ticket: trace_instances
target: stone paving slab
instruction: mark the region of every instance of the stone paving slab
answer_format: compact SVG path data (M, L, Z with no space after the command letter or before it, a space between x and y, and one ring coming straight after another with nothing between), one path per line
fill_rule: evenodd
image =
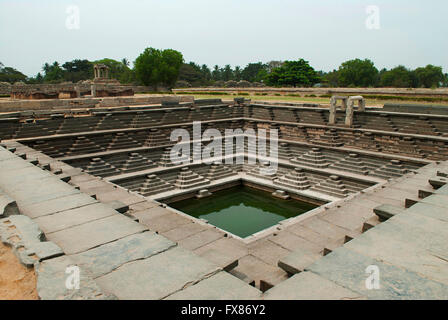
M406 211L405 213L395 216L384 223L378 225L373 229L377 232L381 232L384 236L388 236L395 239L399 239L410 244L419 248L443 251L448 246L446 231L439 225L438 220L425 217L421 215L417 215ZM438 229L443 232L439 234ZM405 216L410 218L402 218ZM436 229L431 229L433 227Z
M316 232L323 234L333 239L333 240L338 239L344 239L346 234L350 231L349 230L337 226L317 217L313 217L303 222L303 225L308 228L315 231Z
M290 274L295 274L304 271L305 268L309 266L317 260L322 257L322 255L314 254L305 250L298 249L278 261L278 266Z
M297 274L269 290L263 295L263 299L268 300L347 300L366 299L358 293L352 291L329 280L311 272L302 272Z
M277 235L269 237L269 240L275 243L288 250L293 251L297 250L297 249L301 248L314 253L319 253L323 251L324 247L318 245L307 240L297 236L295 234L285 231Z
M154 219L162 216L167 215L173 214L173 212L167 209L166 209L159 206L148 209L131 213L131 215L138 219L140 223L147 225L151 223L152 219ZM135 204L137 205L141 205L141 203L139 204Z
M273 266L267 263L252 255L247 255L240 259L237 267L231 271L232 275L235 272L249 276L259 286L261 280L266 281L273 285L276 285L286 280L288 277L286 272L276 266Z
M98 202L91 197L81 193L79 193L41 202L29 205L21 205L20 209L22 213L32 218L36 218L60 212L68 210L82 207L90 205Z
M380 230L374 228L365 233L354 241L347 243L344 247L370 257L395 266L401 267L419 274L429 279L441 282L448 285L448 263L447 261L448 255L444 258L426 249L417 247L411 243L401 240L399 234L395 237L387 236Z
M180 246L184 248L192 251L208 244L219 239L224 237L224 233L215 229L209 229L195 234L178 242Z
M135 222L128 218L117 213L117 214L60 231L49 234L47 238L60 246L66 254L72 254L79 253L133 234L139 233L148 230L145 227Z
M249 254L249 251L245 244L240 241L233 238L223 237L225 238L221 238L199 248L193 251L198 255L202 256L209 251L213 251L227 257L231 260L237 260Z
M145 259L165 251L175 246L176 244L163 237L151 232L145 232L137 234L131 235L118 240L71 256L72 260L76 262L81 267L89 271L93 278L103 276L125 264L136 260Z
M225 272L220 272L204 280L203 280L196 284L167 297L166 300L248 300L259 299L262 293L257 289L249 285L235 277Z
M277 267L278 260L279 260L292 252L279 245L268 240L261 240L254 244L249 247L249 254L254 256L268 264L272 266Z
M192 223L190 224L186 224L174 229L170 230L166 232L162 233L162 235L170 239L170 240L178 242L179 241L204 231L208 229L206 226L201 225L197 223Z
M339 248L328 255L311 265L307 270L317 274L322 277L370 299L413 299L417 300L424 299L448 299L448 286L438 282L426 279L413 272L391 265L383 263L378 260L370 258L345 248ZM366 272L366 268L372 265L378 266L380 273L380 289L369 290L366 286L366 279L370 276Z
M213 275L220 271L220 268L184 249L177 247L146 259L129 263L120 267L107 275L97 278L97 282L100 286L104 290L115 295L120 299L134 299L138 300L147 299L162 299Z
M0 185L9 195L13 194L19 206L32 204L54 199L76 194L80 194L80 192L72 187L56 178L52 178L41 180L35 180L20 184L15 184L14 181L4 181L0 175ZM35 168L39 170L41 169Z
M448 209L446 208L440 207L420 202L409 208L406 212L419 214L446 222L448 222Z
M80 281L79 290L67 289L66 284L67 279L70 274L66 273L67 268L74 266L75 264L69 257L65 256L60 257L44 261L36 267L37 283L37 291L40 299L45 300L73 300L96 299L94 300L114 299L114 296L109 294L105 294L89 276L81 270L80 275Z
M165 214L155 218L146 220L147 219L141 220L140 219L140 223L144 224L149 227L150 230L159 233L163 233L176 228L183 225L193 223L192 220L186 218L179 215L175 213L171 213L169 214Z
M69 228L77 226L96 220L115 215L118 213L114 210L100 203L95 203L80 208L72 209L50 215L45 216L36 218L35 221L40 225L42 230L48 235L48 234L60 231Z

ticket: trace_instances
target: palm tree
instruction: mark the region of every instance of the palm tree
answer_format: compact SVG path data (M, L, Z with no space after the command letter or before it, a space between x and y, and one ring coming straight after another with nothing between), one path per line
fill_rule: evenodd
M127 58L123 58L121 62L123 62L121 63L127 67L131 64L130 63Z

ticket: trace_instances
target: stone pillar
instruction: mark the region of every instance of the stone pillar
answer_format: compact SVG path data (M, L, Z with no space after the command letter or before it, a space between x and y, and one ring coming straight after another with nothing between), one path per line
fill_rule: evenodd
M353 125L354 107L354 100L350 99L348 101L348 106L347 106L345 124L346 126L350 127Z
M334 125L336 121L336 114L337 100L335 96L333 96L330 101L330 106L329 123L327 124L331 125Z
M342 101L341 110L344 111L346 110L347 106L347 97L342 97L341 99Z
M80 98L81 96L81 91L79 86L77 85L76 87L75 85L75 89L77 98Z
M96 86L97 85L93 84L91 86L91 93L92 97L96 97Z
M366 102L364 98L362 98L359 102L359 111L360 111L364 112L366 108Z

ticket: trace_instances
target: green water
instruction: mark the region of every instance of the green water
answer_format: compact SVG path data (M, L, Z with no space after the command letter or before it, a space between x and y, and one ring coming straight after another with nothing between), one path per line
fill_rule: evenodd
M216 192L212 196L202 199L193 198L169 204L169 206L197 218L207 219L211 224L240 237L244 238L274 225L283 220L300 215L317 207L311 204L294 200L283 200L272 197L270 193L243 186L239 186Z

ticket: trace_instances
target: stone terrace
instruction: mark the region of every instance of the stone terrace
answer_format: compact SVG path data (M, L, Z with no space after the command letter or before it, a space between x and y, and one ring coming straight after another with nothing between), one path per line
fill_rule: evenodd
M319 108L243 105L230 106L216 102L210 105L127 108L104 110L88 110L82 117L67 113L25 118L19 114L1 119L0 133L5 148L0 148L0 188L5 195L17 202L20 213L32 219L44 233L46 238L60 247L64 255L44 260L36 267L41 277L40 297L45 298L71 297L64 286L65 266L76 264L89 276L84 280L101 293L100 297L127 299L290 299L419 298L447 299L446 237L447 207L444 182L447 170L448 144L448 119L444 116L390 113L375 111L355 112L353 126L347 128L339 115L335 125L328 126L328 110ZM211 225L171 209L159 201L194 194L205 187L211 191L240 182L272 191L280 188L298 199L307 199L323 206L298 217L286 220L270 229L243 240ZM202 129L212 128L279 129L279 169L276 175L268 177L258 174L261 164L232 166L198 163L175 165L166 160L173 143L169 139L172 128L184 128L192 132L192 121L202 121ZM377 264L381 272L382 286L380 290L365 290L366 267ZM238 154L247 157L249 146Z

